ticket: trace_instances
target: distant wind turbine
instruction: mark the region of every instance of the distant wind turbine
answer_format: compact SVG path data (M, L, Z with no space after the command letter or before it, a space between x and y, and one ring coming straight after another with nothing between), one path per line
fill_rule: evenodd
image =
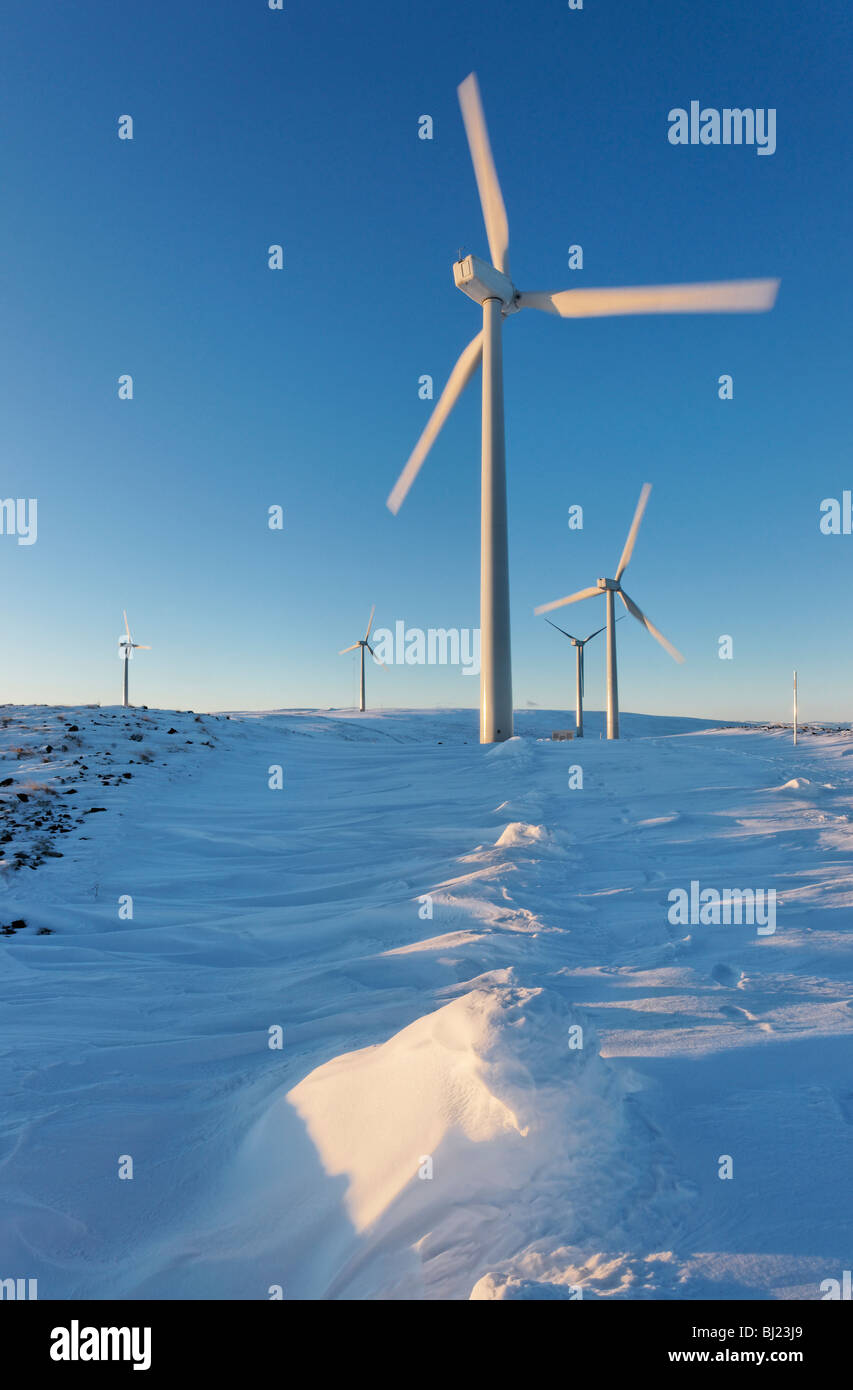
M539 615L601 593L605 593L606 603L607 654L607 739L619 739L617 669L614 612L614 596L617 592L626 608L670 654L680 664L685 660L679 651L667 640L623 589L620 580L630 560L639 528L651 490L651 484L645 483L643 487L614 579L598 578L596 586L584 589L564 598L537 607L534 612Z
M125 625L126 635L119 638L119 656L124 661L123 672L123 706L127 708L129 704L128 691L128 664L135 649L151 650L150 645L134 643L131 636L126 611L122 610Z
M630 288L576 289L559 292L520 292L511 281L508 258L508 220L494 164L476 77L472 72L459 86L458 94L485 221L491 264L469 254L453 265L455 285L483 308L483 328L462 352L416 446L388 498L387 506L396 515L440 430L482 360L481 577L481 682L480 743L500 742L513 734L504 423L501 338L503 318L527 307L570 319L617 315L700 312L757 312L772 308L780 281L770 279Z
M375 604L371 611L365 637L354 644L340 651L339 654L345 654L360 648L360 660L361 664L360 675L360 710L365 712L365 648L373 656L377 665L384 668L385 664L375 656L374 650L369 643L369 638L372 627L375 610Z
M576 650L576 738L583 738L583 707L584 685L584 650L587 643L604 630L603 626L584 639L579 639L553 623L550 619L545 619L551 626L569 638ZM615 621L622 621L621 617Z

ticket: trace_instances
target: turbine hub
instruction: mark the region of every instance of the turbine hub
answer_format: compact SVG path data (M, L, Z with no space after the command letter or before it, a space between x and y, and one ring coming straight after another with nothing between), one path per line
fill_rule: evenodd
M518 311L520 306L518 302L519 295L508 276L490 264L473 255L469 255L454 263L453 268L455 285L480 305L489 299L499 299L503 307L502 311L504 315Z

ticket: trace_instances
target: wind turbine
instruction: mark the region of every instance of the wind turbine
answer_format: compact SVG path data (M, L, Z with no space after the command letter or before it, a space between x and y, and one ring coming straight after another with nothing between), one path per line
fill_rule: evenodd
M667 640L623 589L620 580L630 560L639 528L651 490L651 484L645 483L642 490L614 579L599 578L595 587L589 587L562 599L539 606L534 611L538 615L601 593L605 593L606 605L607 652L607 739L619 739L617 671L614 612L614 596L617 592L626 608L674 658L680 664L685 660L679 651Z
M458 93L486 228L491 264L471 254L453 265L455 285L483 308L483 328L462 352L424 430L386 502L396 515L445 421L482 360L481 549L481 685L480 742L487 743L508 739L513 734L501 329L503 318L526 307L568 318L634 314L704 312L756 312L772 308L780 281L771 279L613 289L576 289L559 292L519 292L509 277L507 216L495 169L476 77L472 72L459 86Z
M128 664L134 649L151 649L149 645L134 643L131 636L126 611L123 611L126 635L119 638L119 658L124 660L123 677L123 706L127 708L129 704L128 693Z
M576 650L576 738L583 738L583 706L584 684L584 651L585 645L601 632L605 630L603 626L584 639L579 639L564 630L547 618L546 620L550 625L570 639Z
M360 659L361 663L360 678L360 711L365 712L365 649L370 652L379 667L384 667L385 663L375 656L374 649L370 646L369 639L375 612L375 605L372 606L365 637L347 648L341 650L338 654L345 654L360 648Z

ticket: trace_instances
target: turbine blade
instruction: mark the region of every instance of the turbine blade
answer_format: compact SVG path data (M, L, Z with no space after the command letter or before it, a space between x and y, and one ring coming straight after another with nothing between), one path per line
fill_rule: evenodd
M605 630L606 623L594 632L589 635L586 639L583 639L583 645L584 645L593 639L597 635Z
M476 75L472 73L458 86L458 96L475 173L493 265L509 276L508 247L509 237L507 216L494 164Z
M565 630L561 628L550 620L546 618L546 622L557 630L559 631L575 642L579 640Z
M619 595L629 612L643 624L654 638L662 645L677 662L684 663L684 656L670 643L626 593L620 588Z
M567 597L537 607L534 612L537 616L547 612L560 607L604 592L595 586L577 592Z
M127 617L126 610L123 610L123 615L127 636L129 641L132 641Z
M773 308L780 283L779 279L759 279L662 286L651 286L605 289L578 289L559 292L522 292L519 297L519 305L570 318L641 314L707 312L762 312Z
M618 582L627 566L631 557L638 531L652 487L650 483L645 483L642 488L640 496L617 570L614 577Z
M142 644L132 643L131 645L136 649L141 649L150 650L151 646L148 644Z
M383 662L380 658L376 657L374 650L368 643L364 643L373 658L376 665L383 669L388 669L387 663Z
M367 628L364 641L366 642L369 637L373 622L375 611L375 605L373 605L371 611Z
M337 654L346 654L352 651L357 649L362 643L358 642L345 649L343 649Z
M465 348L456 363L445 387L415 448L387 500L386 505L393 514L397 514L432 445L450 413L479 364L482 353L482 330Z

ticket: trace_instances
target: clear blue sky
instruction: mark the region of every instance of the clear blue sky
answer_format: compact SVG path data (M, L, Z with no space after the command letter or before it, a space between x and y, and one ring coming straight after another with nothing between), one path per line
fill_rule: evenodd
M336 653L361 635L372 602L381 626L474 627L479 623L479 376L467 391L396 520L384 500L432 408L418 398L418 376L432 373L437 390L478 325L478 309L452 286L457 248L488 253L455 87L477 70L509 218L513 278L524 289L781 275L783 288L773 314L569 322L525 312L506 322L505 353L515 705L561 706L571 696L570 647L531 610L614 570L642 481L655 484L626 587L688 659L680 668L630 618L619 625L621 698L625 709L730 717L787 716L791 667L799 666L804 716L852 718L853 654L844 634L853 538L820 534L819 501L851 486L850 5L731 0L586 0L582 12L561 3L332 3L196 0L34 5L8 0L0 65L3 279L0 496L39 498L38 543L0 536L3 701L73 702L118 699L121 608L128 608L136 640L153 644L132 663L133 694L141 704L201 708L351 705L355 658ZM768 158L747 147L671 147L666 113L695 99L705 106L776 107L778 149ZM369 672L369 693L387 705L477 704L477 682L445 667ZM587 633L603 621L599 599L562 612L567 627ZM598 638L587 660L588 702L601 706L604 650ZM267 269L269 244L284 245L285 270ZM284 532L266 528L271 503L285 507ZM583 244L584 271L567 270L569 244ZM567 530L567 508L584 506L584 532ZM734 401L718 401L717 377L734 376ZM134 375L134 401L117 400L120 374ZM134 116L133 142L116 138L121 114ZM734 661L718 660L719 635L734 637ZM418 140L418 116L434 117L435 139Z

